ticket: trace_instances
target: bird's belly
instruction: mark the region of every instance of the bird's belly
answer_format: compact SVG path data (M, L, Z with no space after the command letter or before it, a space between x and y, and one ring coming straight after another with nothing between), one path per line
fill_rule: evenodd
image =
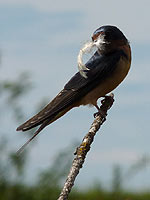
M100 84L86 95L83 97L79 104L81 105L85 105L89 104L96 105L97 103L98 98L105 96L108 93L115 89L123 80L126 76L129 70L130 66L130 62L127 62L127 60L122 58L119 62L114 72L107 78L101 81L100 80Z

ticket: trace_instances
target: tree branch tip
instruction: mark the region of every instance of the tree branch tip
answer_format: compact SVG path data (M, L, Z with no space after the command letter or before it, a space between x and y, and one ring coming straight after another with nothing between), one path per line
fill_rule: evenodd
M100 107L100 112L96 115L94 120L88 132L83 139L82 142L79 147L77 147L75 152L74 155L76 155L72 163L72 166L69 173L63 188L59 197L58 200L67 200L68 198L68 196L74 184L75 179L83 165L88 151L90 150L91 146L92 143L97 132L106 119L107 113L107 112L111 107L113 105L114 99L114 94L112 93L107 96L104 96L104 98L101 102L102 104Z

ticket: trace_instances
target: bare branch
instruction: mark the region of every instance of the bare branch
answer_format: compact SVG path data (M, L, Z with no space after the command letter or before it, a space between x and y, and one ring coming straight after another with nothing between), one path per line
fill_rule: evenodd
M67 200L68 198L68 196L74 184L75 179L79 172L80 168L82 168L87 153L90 149L90 147L94 139L94 137L96 133L100 128L106 119L108 109L110 109L113 104L114 100L114 96L112 92L109 96L105 96L105 97L101 102L102 104L100 108L100 111L96 116L89 130L89 131L83 139L82 143L80 145L76 150L75 154L76 156L73 161L72 166L63 188L59 197L58 200Z

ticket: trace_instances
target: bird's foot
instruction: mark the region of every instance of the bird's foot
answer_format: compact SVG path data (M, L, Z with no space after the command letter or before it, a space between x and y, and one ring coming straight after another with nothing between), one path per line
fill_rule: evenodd
M102 118L106 118L106 114L107 115L104 111L103 112L100 108L99 111L95 113L94 114L94 118L98 117L96 116L101 116Z
M105 98L101 100L101 104L102 104L99 108L98 105L95 105L96 109L97 107L98 112L94 113L94 118L98 117L96 116L101 116L101 117L103 120L104 122L106 120L107 112L107 111L109 108L107 104L110 104L110 102L113 103L114 101L113 97L114 97L113 93L109 94L111 95L105 96L107 95L103 96Z
M95 118L101 114L98 112L97 112L93 114L94 118Z

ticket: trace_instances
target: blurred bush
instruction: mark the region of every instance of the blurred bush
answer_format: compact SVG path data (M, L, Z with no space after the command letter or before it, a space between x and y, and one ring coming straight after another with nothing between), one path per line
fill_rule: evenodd
M39 173L36 181L33 185L29 185L24 182L24 178L26 175L26 166L28 155L27 150L22 153L21 156L17 156L15 152L11 152L9 146L9 140L5 137L1 135L0 142L0 200L54 200L58 198L60 191L62 185L66 177L70 167L73 155L73 151L77 145L72 145L72 147L64 150L59 153L55 158L53 162L50 167ZM149 157L144 157L133 165L123 174L121 167L117 165L114 166L112 178L112 189L113 190L109 191L102 187L102 184L97 183L93 185L93 187L82 190L77 187L74 188L69 197L70 200L150 200L150 191L141 193L137 193L124 191L123 186L124 182L130 178L134 176L147 166L150 160ZM24 114L21 106L19 100L23 95L27 95L27 93L31 90L32 86L29 77L28 73L23 73L14 81L0 81L0 108L2 112L0 112L0 116L2 116L4 112L8 112L8 110L12 110L15 119L19 121L24 118Z

